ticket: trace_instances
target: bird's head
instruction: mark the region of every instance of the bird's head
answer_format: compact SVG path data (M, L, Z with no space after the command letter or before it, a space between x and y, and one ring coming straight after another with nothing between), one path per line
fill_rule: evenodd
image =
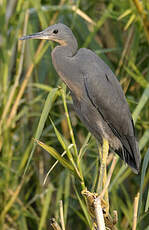
M21 37L20 40L34 39L38 39L51 40L57 42L61 45L66 45L75 41L75 43L77 43L75 38L70 28L67 26L61 23L60 23L50 26L44 30L40 32L38 32L34 34Z

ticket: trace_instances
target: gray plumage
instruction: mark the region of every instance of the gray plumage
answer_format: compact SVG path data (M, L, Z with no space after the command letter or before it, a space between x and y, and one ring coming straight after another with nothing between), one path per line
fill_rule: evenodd
M30 39L45 39L58 42L61 46L56 46L52 52L52 59L54 67L59 75L68 87L71 93L75 110L79 117L89 130L99 141L102 144L103 137L107 139L111 148L130 166L135 173L139 173L140 163L140 155L137 141L136 140L134 132L134 126L130 111L121 87L117 79L111 70L95 53L88 49L84 48L78 49L78 45L75 37L70 29L65 25L60 23L49 27L43 31L35 34L22 37L21 40Z

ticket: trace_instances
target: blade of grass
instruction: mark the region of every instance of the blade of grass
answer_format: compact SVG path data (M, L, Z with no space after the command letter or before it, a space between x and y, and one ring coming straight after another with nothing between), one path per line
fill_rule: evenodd
M88 134L83 144L80 149L79 154L79 160L81 160L82 159L84 155L86 150L87 150L87 146L90 138L91 137L91 133L88 133Z
M149 84L144 91L140 99L138 104L135 109L133 113L133 117L135 123L136 122L139 115L147 102L149 98Z
M83 212L86 218L87 222L88 226L89 224L90 229L92 229L92 225L89 213L86 206L84 202L80 197L78 192L75 186L74 185L75 192L77 196L77 198L79 202Z
M64 218L65 226L67 224L67 220L68 210L69 203L70 191L70 183L71 185L70 178L70 174L68 171L66 177L65 181L64 196Z
M133 23L136 18L136 15L134 14L132 14L129 19L126 25L125 24L124 30L127 30L132 23Z
M59 201L63 199L64 193L64 185L65 177L68 171L69 170L65 170L61 172L59 176L58 183L58 188L55 195L55 205L54 216L58 221L59 217Z
M51 172L58 163L58 159L52 166L46 175L45 180L44 178L43 186L46 182L47 178ZM70 144L68 147L68 149L72 148L73 146L73 144ZM66 153L66 151L64 151L61 156L63 157Z
M56 135L61 145L66 152L68 157L71 162L75 165L75 163L73 159L73 157L69 149L68 148L68 147L65 141L64 140L64 139L60 132L59 132L51 118L50 119L50 120L54 129Z
M140 152L142 150L149 141L149 129L145 131L142 137L139 142L139 146Z
M127 9L125 12L118 17L118 20L120 20L125 17L131 13L132 13L132 9Z
M145 208L145 212L147 212L149 208L149 188L148 190L147 200L146 203Z
M44 126L48 116L50 109L51 111L52 106L58 95L58 88L53 88L55 89L52 89L50 93L49 93L45 102L41 116L39 122L35 135L35 139L39 139L43 130ZM23 176L25 175L30 163L34 152L36 147L36 143L33 143L33 147L26 165Z
M131 77L144 88L148 87L148 83L142 75L143 74L138 74L135 72L134 72L129 68L125 66L124 67L124 68Z
M55 125L54 124L51 119L50 119L55 131L57 137L62 146L66 152L67 155L74 168L76 172L79 176L80 178L80 174L77 167L72 155L70 150L69 150L67 145L64 141L64 139L60 133L57 129Z
M40 1L36 1L30 0L30 1L33 6L33 9L34 7L36 11L41 25L43 29L44 28L47 28L48 27L47 20L46 21L45 15L43 11L41 11L41 2Z
M94 31L89 34L84 44L83 43L83 47L86 47L84 48L88 47L93 38L97 32L104 23L106 19L107 19L109 15L109 11L112 9L113 5L112 3L110 4L109 4L107 9L103 12L103 14L98 21L95 26Z
M1 214L0 219L2 221L3 221L6 214L10 209L14 203L18 196L20 192L24 182L24 181L23 179L16 189L13 196L8 201L5 206Z
M52 88L51 86L39 83L32 83L31 86L36 87L40 89L43 89L45 91L51 92Z
M47 190L46 196L44 200L42 209L41 214L41 216L38 229L39 230L45 229L44 228L46 224L46 220L47 222L46 218L48 214L48 210L50 210L49 207L51 200L52 196L53 188L50 184Z
M149 160L149 148L145 155L143 162L142 169L141 177L140 192L139 206L138 209L138 216L140 217L141 208L142 204L143 192L143 186L146 172Z
M63 88L61 90L62 98L64 106L65 111L68 124L68 125L70 132L71 139L74 146L74 154L75 160L77 163L77 167L78 171L77 174L79 171L79 177L80 175L82 189L85 189L85 184L83 175L82 170L81 163L78 156L78 152L76 144L74 135L70 119L67 106L66 99L66 87L63 83Z
M78 156L77 146L76 145L73 131L69 115L67 106L66 101L66 87L63 83L63 87L65 88L61 89L61 93L63 101L65 111L66 115L69 128L72 141L72 142L74 146L74 151L76 159Z
M63 158L61 156L53 147L47 145L42 142L35 139L35 140L37 143L39 145L51 155L57 160L66 168L68 168L71 172L75 173L75 171L73 167L70 163L71 162L69 162Z

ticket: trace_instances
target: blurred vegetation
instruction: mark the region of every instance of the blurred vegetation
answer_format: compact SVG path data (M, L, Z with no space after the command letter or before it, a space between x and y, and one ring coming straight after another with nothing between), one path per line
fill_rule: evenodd
M140 192L137 230L149 230L149 172L148 168L149 154L149 46L149 1L145 0L123 0L99 1L47 0L37 1L30 0L26 1L20 0L0 0L0 133L0 154L0 229L16 229L20 230L37 229L50 229L49 219L54 216L60 224L59 201L63 199L65 229L90 229L83 197L81 193L82 188L78 179L78 175L73 175L71 165L68 160L69 153L74 155L79 153L80 160L78 166L85 184L90 191L96 192L97 188L100 165L97 142L89 133L77 117L73 109L71 97L52 66L51 57L51 51L55 44L47 41L36 41L22 42L17 39L24 34L30 34L45 29L47 26L61 21L71 27L78 41L79 47L87 47L95 51L112 69L120 81L127 98L135 122L136 134L138 139L142 157L142 169L140 175L134 175L122 161L118 160L114 170L109 188L110 211L117 210L118 214L117 229L136 229L133 225L134 208L133 204L135 196ZM48 147L51 155L33 141L33 138L39 139ZM109 155L107 168L110 167L113 155ZM68 107L71 123L65 116ZM67 155L61 159L60 156L65 150ZM56 160L52 156L60 161L51 169ZM31 162L26 169L26 165L30 156ZM44 180L50 168L51 170L44 184ZM73 129L74 137L69 130Z

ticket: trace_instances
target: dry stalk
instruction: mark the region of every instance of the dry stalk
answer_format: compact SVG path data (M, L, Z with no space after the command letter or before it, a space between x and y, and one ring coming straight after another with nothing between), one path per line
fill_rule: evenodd
M75 13L76 11L76 15L77 14L84 19L89 23L95 26L96 24L96 22L94 21L86 14L81 10L74 5L73 7L72 5L72 9Z
M137 193L137 194L134 200L134 210L133 221L133 225L132 230L136 230L137 224L137 220L138 206L139 201L140 193Z
M101 230L105 230L106 229L105 226L104 218L102 209L101 205L101 201L99 195L94 201L95 212L97 224L98 229L97 227L97 229Z
M117 68L115 72L116 76L120 73L120 70L124 62L124 60L126 56L126 54L131 50L129 49L132 42L133 35L134 29L132 26L129 32L128 36L126 40L122 54Z
M55 230L63 230L61 228L56 221L55 218L52 218L50 221L50 226Z
M100 194L100 197L103 198L105 193L107 190L110 183L111 178L116 164L117 162L117 156L114 156L110 169L108 175L105 186Z
M61 222L62 230L65 230L64 217L63 208L63 204L61 199L60 202L60 216Z
M143 23L144 29L148 42L149 42L149 21L147 15L147 13L144 8L143 3L142 1L137 0L133 0L134 3L139 13Z

